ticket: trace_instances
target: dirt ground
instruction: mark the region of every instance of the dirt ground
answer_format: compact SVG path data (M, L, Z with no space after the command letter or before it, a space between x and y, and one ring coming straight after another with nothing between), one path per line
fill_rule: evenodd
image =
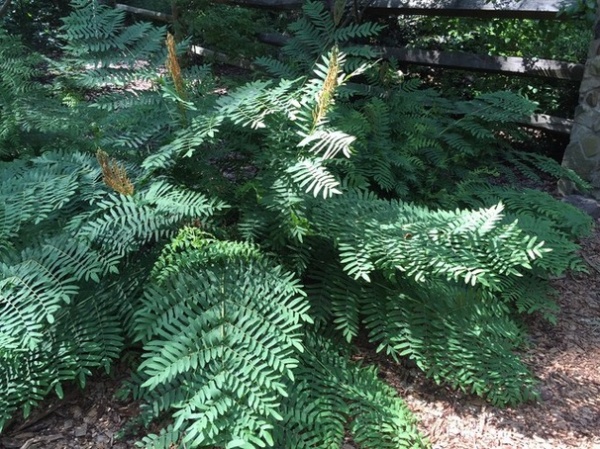
M560 295L561 312L556 327L543 322L532 322L531 337L536 344L524 358L541 382L542 401L512 409L497 409L478 399L458 394L446 388L436 386L424 378L420 372L407 370L389 362L380 362L381 372L387 381L396 387L420 421L421 430L429 439L434 449L562 449L567 448L600 449L600 231L596 230L593 236L582 243L582 252L589 265L589 273L569 275L554 282ZM26 421L16 421L0 439L0 449L133 449L136 437L127 424L137 413L137 404L115 400L114 394L127 374L127 369L121 366L113 377L97 376L84 391L72 389L64 400L50 399Z

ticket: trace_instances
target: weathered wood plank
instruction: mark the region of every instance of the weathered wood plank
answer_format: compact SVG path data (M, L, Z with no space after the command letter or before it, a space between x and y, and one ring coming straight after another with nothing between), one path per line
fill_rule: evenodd
M114 8L123 10L127 12L149 18L153 20L156 20L170 23L174 20L171 15L159 12L138 8L123 4L116 4Z
M304 0L214 0L215 2L220 3L233 4L255 8L268 9L297 9L301 8Z
M571 4L576 0L499 0L498 4L487 3L483 0L372 0L367 9L367 14L384 15L394 14L448 16L464 17L538 19L554 19L561 18L558 13L563 8ZM282 9L299 8L303 4L303 0L217 0L226 3L233 3L251 7Z
M394 58L401 62L423 65L506 74L534 77L566 79L566 80L581 81L583 74L583 65L553 60L512 57L501 57L459 52L445 52L403 48L385 47L377 47L384 58ZM257 37L261 42L278 46L284 45L288 38L282 35L273 33L262 33Z
M554 19L561 18L558 14L564 7L572 4L574 0L500 0L496 3L488 3L484 0L372 0L369 6L368 12L388 14L393 10L399 14L469 17L494 18L539 19Z
M421 65L434 66L477 71L534 77L563 79L567 80L580 81L583 76L583 65L560 61L531 58L509 57L491 56L459 52L445 52L404 48L380 47L384 57L397 59L398 61Z

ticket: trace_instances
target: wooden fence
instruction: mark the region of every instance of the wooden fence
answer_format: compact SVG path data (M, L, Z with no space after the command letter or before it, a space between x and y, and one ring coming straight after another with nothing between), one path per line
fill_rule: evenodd
M584 65L561 61L535 58L506 57L457 52L434 51L401 47L379 46L374 48L385 58L393 58L401 62L411 64L504 74L505 75L567 80L579 82L583 79ZM469 17L564 20L566 16L561 14L561 10L576 0L501 0L495 3L488 3L484 0L370 0L364 11L365 16L424 15ZM562 133L569 133L573 124L572 120L540 114L536 114L522 123L529 126ZM220 2L258 8L279 9L300 8L303 0L216 0ZM116 7L147 18L169 22L173 20L173 16L117 3ZM267 44L280 46L284 44L287 38L280 34L264 33L257 36L257 39ZM227 60L227 56L194 45L191 50L197 54L214 56L222 62ZM250 62L237 60L237 64L246 68L251 67Z

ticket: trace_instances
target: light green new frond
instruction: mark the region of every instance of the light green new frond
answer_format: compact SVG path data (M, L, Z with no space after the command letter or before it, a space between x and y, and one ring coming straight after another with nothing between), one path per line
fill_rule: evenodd
M339 188L341 183L324 167L322 158L314 158L310 159L306 158L299 161L294 165L285 170L291 174L293 180L302 189L316 197L321 194L324 199L330 198L334 195L338 195L342 193Z
M498 288L499 277L506 275L520 275L519 268L530 268L532 261L540 258L545 250L542 243L526 235L515 224L502 224L502 209L501 205L476 211L434 211L402 203L385 201L367 197L349 194L316 207L312 218L316 221L319 234L331 236L337 243L340 251L340 257L347 271L352 272L353 277L368 279L369 273L376 268L401 272L406 276L422 281L430 277L441 277L451 280L460 280L473 285L480 283L491 289ZM344 210L344 221L336 219L339 210Z
M341 152L346 157L350 157L352 152L351 145L356 139L355 137L338 130L332 130L320 129L305 137L298 145L300 148L308 146L311 152L321 156L323 160L334 158Z

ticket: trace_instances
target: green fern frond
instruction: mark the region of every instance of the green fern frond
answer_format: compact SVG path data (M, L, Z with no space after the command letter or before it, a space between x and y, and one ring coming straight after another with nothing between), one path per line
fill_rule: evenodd
M401 284L401 293L394 294L388 291L387 299L369 303L364 310L370 338L379 344L380 349L395 357L408 355L430 377L438 383L445 382L466 392L484 396L495 405L507 405L535 399L538 395L533 378L525 366L513 352L513 347L520 344L523 338L520 330L508 316L507 308L495 297L464 286L439 283L430 285L426 291L407 284Z
M150 434L144 437L140 441L136 443L136 447L151 449L172 449L176 445L180 444L181 436L181 432L174 429L172 424L165 429L161 429L160 434Z
M179 386L187 392L185 400L169 404L176 420L174 429L181 429L184 443L195 447L208 444L230 445L236 443L254 447L272 442L271 432L273 420L281 419L278 409L280 397L286 394L284 378L293 378L292 369L298 364L293 355L302 348L298 332L304 322L310 320L304 295L293 277L274 265L249 244L220 242L207 238L199 230L187 229L165 251L155 274L159 281L148 286L143 305L136 315L138 337L146 344L146 359L140 367L145 379L141 387L149 391L169 384L184 376L190 380Z
M519 275L519 268L530 268L533 261L541 257L544 252L543 243L524 234L514 223L507 225L500 224L502 217L502 205L476 211L433 212L426 209L396 202L377 200L371 197L348 194L340 198L330 201L315 210L312 218L317 224L318 232L333 237L337 243L346 270L355 278L369 279L369 274L376 267L393 272L398 271L419 281L425 280L430 276L440 276L450 280L462 280L466 283L475 285L480 283L490 289L498 288L499 277L506 275ZM340 222L333 217L341 206L345 211L345 220Z
M294 181L298 186L316 197L321 194L324 199L343 193L338 188L340 184L338 180L324 167L322 158L313 158L311 159L302 159L296 164L288 168L287 172L291 174Z
M340 349L340 344L309 333L305 341L306 350L301 357L301 363L296 372L296 380L291 389L289 398L284 401L283 422L275 427L275 442L279 445L292 448L322 447L327 448L339 448L348 433L361 447L394 449L407 448L423 448L428 446L417 430L414 418L407 407L391 388L379 380L376 370L351 363L348 359L348 353Z
M556 179L566 179L572 182L575 187L582 192L587 192L591 186L572 170L564 167L554 160L544 156L532 152L510 151L503 155L509 166L515 166L522 175L530 177L538 170L541 172L551 176Z
M70 69L72 81L85 88L93 88L109 84L123 86L135 79L151 81L157 77L153 69L156 62L164 59L166 52L163 45L166 27L155 27L147 22L140 22L129 26L125 26L125 12L100 4L95 0L73 0L73 12L63 20L64 24L61 28L62 38L67 42L64 48L73 66L79 66ZM67 69L66 62L57 65L58 69ZM140 66L140 61L151 62L145 66ZM84 70L83 65L87 65Z

